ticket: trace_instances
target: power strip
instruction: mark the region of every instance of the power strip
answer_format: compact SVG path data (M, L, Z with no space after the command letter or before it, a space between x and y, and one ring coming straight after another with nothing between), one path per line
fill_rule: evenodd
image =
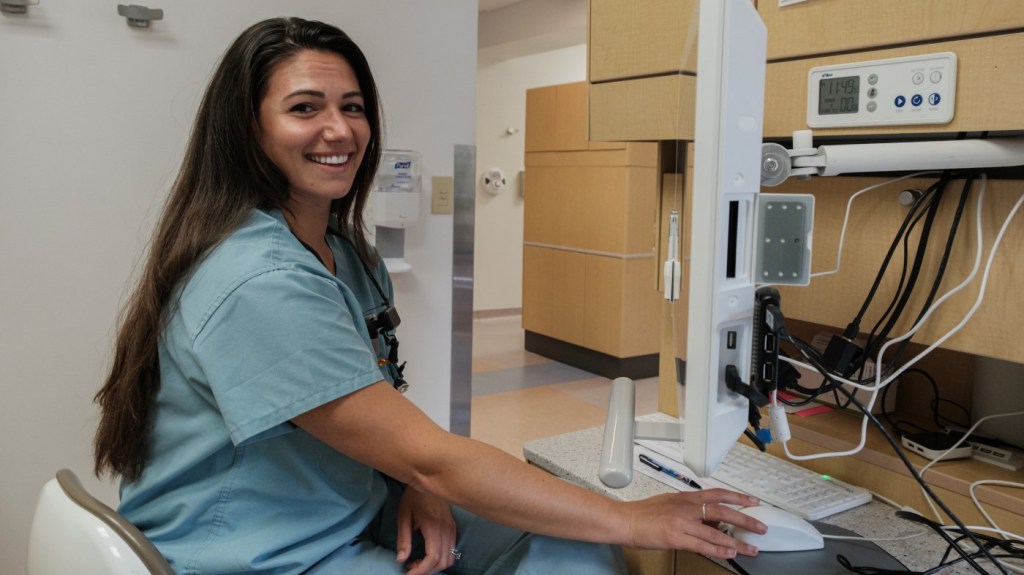
M971 442L972 451L970 456L974 459L1013 471L1017 471L1024 468L1024 453L1012 448L1003 446L995 446L979 442Z

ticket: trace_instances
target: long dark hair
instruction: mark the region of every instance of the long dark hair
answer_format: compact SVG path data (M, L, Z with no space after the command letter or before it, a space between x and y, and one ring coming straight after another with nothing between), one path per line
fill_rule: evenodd
M156 228L142 276L121 314L109 376L95 398L102 412L94 442L95 474L113 473L134 482L145 467L153 402L159 388L158 339L171 307L174 290L202 258L247 218L253 209L283 208L290 191L284 174L267 158L260 145L259 108L275 68L304 50L336 53L346 60L356 73L372 135L349 193L332 203L332 219L367 264L377 264L375 252L368 246L362 213L381 155L383 122L378 92L367 60L357 45L340 29L320 22L291 18L278 18L259 22L243 32L223 55L201 101L182 164Z

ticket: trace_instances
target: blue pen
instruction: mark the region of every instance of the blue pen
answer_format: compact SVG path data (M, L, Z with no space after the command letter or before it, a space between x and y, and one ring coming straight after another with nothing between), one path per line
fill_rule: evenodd
M644 454L640 454L639 458L641 462L657 471L664 473L682 482L693 489L703 489L700 485L691 479L683 475L671 468L665 466Z

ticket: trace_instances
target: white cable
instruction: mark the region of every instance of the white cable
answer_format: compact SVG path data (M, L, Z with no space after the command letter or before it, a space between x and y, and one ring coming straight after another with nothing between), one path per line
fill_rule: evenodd
M965 528L971 531L990 533L1002 536L1007 539L1016 539L1024 542L1024 538L1020 535L1000 529L983 526L971 526L969 525ZM955 526L941 526L944 531L959 532L959 528ZM1014 484L1018 487L1024 487L1024 484Z
M1001 241L1016 213L1024 202L1024 194L1015 203L1003 223L994 241L987 260L975 302L961 321L919 354L895 371L888 379L893 380L961 329L973 316L982 303L993 263ZM887 348L914 335L938 307L942 303L957 291L966 286L967 281L949 291L933 304L909 332L884 344L880 350L876 362L880 362ZM986 179L983 174L979 196L983 194L986 186ZM978 225L980 229L981 223L980 206L979 204ZM875 379L880 380L880 369ZM972 275L976 270L972 270Z
M867 187L855 193L848 199L847 206L841 231L838 242L835 269L826 271L811 273L809 277L813 278L838 273L840 269L841 259L847 227L853 201L861 195L869 191L903 180L929 174L938 173L929 171L923 171L895 178L876 184Z
M980 480L972 483L969 488L969 492L972 499L976 506L991 526L995 532L997 532L1005 537L1015 538L1024 541L1024 537L1017 534L1004 531L1000 528L987 512L978 499L975 492L975 488L980 485L994 485L1015 488L1024 488L1024 484L1020 483L998 480Z
M992 414L981 418L970 427L953 446L948 449L920 469L918 473L923 479L926 472L934 465L942 460L955 449L959 447L981 424L987 420L995 418L1024 415L1024 411L1018 411L999 414ZM929 505L938 523L945 524L941 514L922 487L922 492L926 501ZM998 529L998 527L981 506L979 501L973 496L973 483L972 485L971 492L976 506L986 519L994 528Z
M1024 202L1024 194L1017 200L1004 221L994 241L988 257L975 303L961 321L935 342L887 378L886 385L958 331L971 319L983 300L993 261L1003 236L1016 213ZM961 289L972 279L977 270L977 257L975 267L966 280L935 302L907 334L889 342L880 349L876 365L883 366L881 359L889 346L912 336L930 316L947 298ZM863 449L866 442L868 417L865 415L862 419L861 439L859 444L854 450L838 453L795 456L788 450L788 445L784 443L783 447L788 457L795 460L808 460L856 453ZM865 408L870 412L881 386L881 368L876 373L876 386L871 392L871 397ZM986 180L983 174L981 190L979 194L978 218L979 252L981 248L981 197L985 189ZM1024 569L1013 566L1004 561L996 560L999 566L1024 575ZM974 496L972 487L972 498L990 523L994 523ZM941 522L941 518L927 494L925 499ZM1000 415L984 417L972 429L986 419Z
M1002 558L997 560L1002 568L1009 571L1020 574L1024 574L1024 567L1016 566L1011 564L1007 562L1013 560L1020 561L1020 559L1014 558ZM988 558L982 557L978 557L977 559L982 561Z
M986 188L984 174L978 196L976 210L977 219L976 223L977 245L974 264L971 273L957 286L945 294L935 302L914 328L916 330L931 313L935 309L951 296L956 293L971 282L979 269L982 254L983 234L982 222L983 200ZM862 418L860 438L858 445L852 449L842 452L830 452L818 454L796 455L790 452L787 444L782 445L788 458L799 461L841 456L853 455L861 451L866 444L869 419L865 414ZM839 377L832 377L835 381L870 392L870 397L865 407L870 412L880 390L893 381L895 376L888 377L884 382L880 381L882 369L878 366L884 365L876 361L876 380L875 385L864 385ZM817 368L786 357L779 357L784 361L813 371ZM921 356L917 356L910 365L919 360ZM880 350L879 359L886 348Z
M864 407L870 412L881 388L888 384L910 367L961 329L971 319L983 300L994 257L1004 235L1016 213L1024 202L1024 194L1016 202L1005 219L994 241L988 257L975 303L960 322L927 348L889 376L883 385L881 381L881 369L876 370L876 382L873 388L838 378L834 379L850 384L854 387L871 391L871 397ZM978 242L978 257L970 275L962 283L945 294L934 303L908 333L887 343L880 349L876 365L882 365L881 360L887 348L912 336L944 301L967 285L974 278L980 258L982 232L981 225L982 199L986 187L987 179L983 173L979 194L977 214ZM782 445L788 457L794 460L809 460L857 454L866 445L868 417L865 415L862 419L861 436L859 444L855 448L846 451L798 456L791 453L786 443Z
M997 559L999 566L1006 570L1016 573L1020 574L1024 574L1024 567L1013 565L1007 562L1010 561L1021 561L1017 558L1010 558L1008 557L1006 558ZM977 557L978 560L983 561L988 558L982 557Z
M971 271L961 283L938 298L915 325L907 333L891 341L897 342L912 336L941 304L971 283L979 270L982 258L983 238L982 216L984 196L987 188L987 178L983 173L976 205L976 232L977 238L974 263ZM876 381L872 384L863 384L835 376L831 378L838 382L860 390L871 391L879 390L894 381L896 377L937 346L933 344L921 354L903 366L901 370L888 376L885 380L881 381L882 370L876 368ZM812 371L817 371L815 367L787 358L780 358L785 361ZM876 366L881 365L880 361L884 352L888 347L888 342L880 351L876 361ZM940 343L960 329L965 321L944 336ZM1007 221L1013 217L1012 212Z
M913 336L940 305L971 283L980 267L983 240L981 215L987 179L983 173L977 203L976 216L977 242L975 262L969 275L958 285L947 292L933 303L917 323L906 333L886 343L877 356L876 365L879 365L885 350L889 347ZM884 380L881 380L882 371L876 369L875 384L863 384L833 375L833 380L861 390L874 391L883 388L963 327L980 304L986 279L974 306L957 326L948 331L945 335ZM781 358L785 361L812 371L816 371L815 367L787 358ZM1020 199L1004 222L1000 237L1008 225L1020 203ZM991 263L994 252L990 254L989 263ZM999 244L994 243L994 248Z
M909 511L914 513L918 513L914 509L908 506L899 504L896 501L882 495L874 491L869 490L873 497L889 505L902 511Z

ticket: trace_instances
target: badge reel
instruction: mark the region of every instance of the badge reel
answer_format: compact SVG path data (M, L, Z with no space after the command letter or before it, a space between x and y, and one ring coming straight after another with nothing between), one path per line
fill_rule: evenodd
M405 362L398 364L398 352L399 342L394 334L401 321L399 314L394 306L386 306L385 310L365 316L367 329L371 336L378 335L389 347L388 359L380 359L381 365L388 363L394 366L394 388L404 394L410 385L403 378Z

